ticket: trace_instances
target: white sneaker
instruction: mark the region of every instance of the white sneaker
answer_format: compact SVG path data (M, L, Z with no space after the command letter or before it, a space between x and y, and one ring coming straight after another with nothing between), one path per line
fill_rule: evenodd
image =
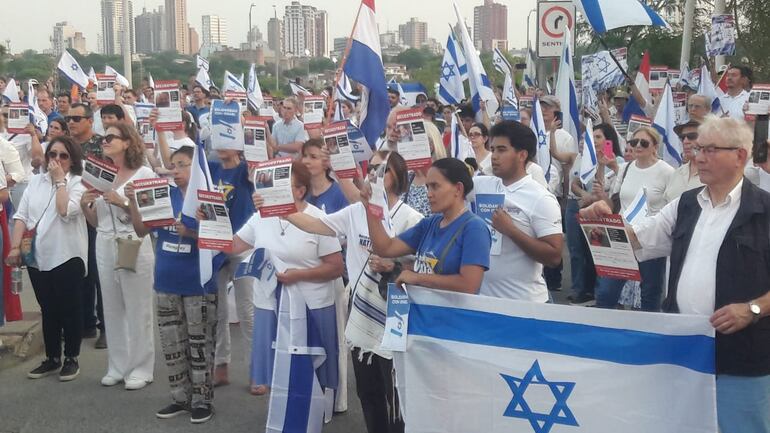
M117 378L109 375L109 374L104 376L101 380L101 384L108 387L116 385L123 381L121 378Z
M139 390L143 388L152 382L141 379L130 377L125 380L125 390Z

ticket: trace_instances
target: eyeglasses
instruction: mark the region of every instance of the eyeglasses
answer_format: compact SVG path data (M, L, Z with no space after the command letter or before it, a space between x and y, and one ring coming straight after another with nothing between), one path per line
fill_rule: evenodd
M483 136L483 134L476 132L478 133L469 133L468 136L470 138L478 138Z
M684 140L686 139L692 141L693 141L697 140L699 136L698 132L692 132L690 133L682 134L679 136L680 140Z
M651 144L649 140L643 139L633 139L628 141L628 144L633 147L637 147L639 145L643 148L649 148Z
M693 153L696 155L703 153L707 157L714 156L717 152L722 150L727 151L731 151L740 149L740 147L735 147L713 146L712 145L706 146L701 146L697 145L693 147Z
M84 119L88 119L91 117L87 116L66 116L65 118L66 122L73 122L78 123L82 121Z
M70 156L68 153L61 153L54 151L48 151L47 156L50 160L57 159L64 161L65 161L69 160Z
M110 143L115 139L125 140L125 138L121 136L112 134L110 134L103 137L103 141L107 143Z

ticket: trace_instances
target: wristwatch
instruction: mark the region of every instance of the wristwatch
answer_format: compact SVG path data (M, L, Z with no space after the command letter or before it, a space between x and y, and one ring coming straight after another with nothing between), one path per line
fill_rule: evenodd
M756 323L759 319L760 318L761 310L760 306L756 303L752 301L752 302L749 303L749 308L753 316L752 323Z
M123 206L127 208L130 206L130 200L127 198L125 198L123 202Z

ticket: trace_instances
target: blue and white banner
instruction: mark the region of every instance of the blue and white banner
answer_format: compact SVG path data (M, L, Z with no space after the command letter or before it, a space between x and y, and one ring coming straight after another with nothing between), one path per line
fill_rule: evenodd
M613 60L609 51L600 51L594 54L581 57L581 79L583 87L591 87L599 92L622 85L625 81L625 77L622 71ZM622 48L613 51L612 53L621 64L626 71L628 69L627 60L627 49Z
M46 134L48 127L48 121L47 116L43 110L39 107L38 103L37 92L34 85L39 84L37 80L31 79L28 82L28 88L27 97L29 108L30 121L42 134Z
M463 161L467 158L477 158L469 140L462 132L462 125L458 118L459 110L452 114L451 129L449 156Z
M360 100L359 96L353 94L353 91L350 79L348 77L343 70L339 71L340 75L337 85L336 90L336 100L339 101L346 100L352 103L356 103Z
M580 139L580 123L577 94L575 83L573 63L573 56L571 50L572 42L571 32L568 27L564 29L564 41L562 45L563 49L559 68L556 92L555 96L560 100L563 117L562 125L563 129L571 135L577 144Z
M674 130L676 123L676 115L674 107L673 94L670 84L666 83L653 123L653 127L657 129L663 137L662 155L662 159L675 168L681 166L683 161L682 159L683 147L680 139Z
M297 96L301 95L310 96L314 94L311 91L297 83L290 80L289 85L293 95Z
M405 353L394 353L398 392L407 433L461 432L510 433L551 433L564 432L587 433L713 433L717 431L715 386L714 330L706 316L695 316L578 308L560 305L523 302L408 286L410 305L407 348Z
M583 152L581 156L579 172L580 181L586 186L594 180L598 167L598 160L593 135L593 125L591 119L586 119L584 138Z
M116 79L116 82L125 88L130 88L131 84L126 77L117 72L115 69L108 65L105 65L105 75L115 75Z
M256 67L253 62L250 66L248 81L247 95L248 103L251 104L252 108L257 111L261 108L264 102L264 98L261 89L258 79L256 71Z
M722 112L724 115L724 111L721 106L721 102L719 97L723 94L716 86L711 78L707 63L701 64L699 84L697 94L709 97L712 101L712 113L717 113Z
M442 62L439 83L438 99L444 104L459 105L466 97L464 85L464 81L467 77L467 65L463 54L457 41L451 31L447 40L447 44Z
M58 68L70 81L84 89L88 87L89 81L89 77L78 63L67 50L64 50L58 64Z
M550 153L550 145L548 141L549 135L548 131L546 130L543 118L541 105L539 100L536 96L533 101L531 122L530 126L537 138L536 162L543 170L546 180L550 180L550 168L552 160Z
M639 189L637 194L631 203L623 214L624 218L628 224L637 224L647 217L649 212L646 191L645 187Z
M669 27L665 20L658 15L650 6L638 0L575 0L574 2L595 31L601 34L613 29L629 26L652 26Z
M721 55L731 56L735 54L736 44L736 36L735 21L733 15L714 15L712 18L712 26L710 32L705 33L706 51L707 57L713 57Z
M537 69L535 58L535 55L532 49L528 45L526 63L526 68L524 72L524 80L528 87L536 87L538 84L536 68Z
M244 141L244 132L241 120L241 108L238 100L233 100L229 104L222 100L213 100L211 106L211 114L210 118L211 124L211 141L212 149L217 150L232 150L243 151Z

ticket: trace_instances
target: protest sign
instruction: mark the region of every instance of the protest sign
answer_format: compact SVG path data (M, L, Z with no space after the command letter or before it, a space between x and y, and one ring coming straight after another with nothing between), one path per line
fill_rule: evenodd
M30 122L29 111L29 105L25 103L11 103L9 106L9 110L7 122L7 132L10 134L27 134L25 129Z
M383 221L387 230L390 230L391 224L389 208L384 178L387 170L389 155L379 166L373 176L368 176L366 182L370 185L371 191L371 197L368 206L368 212Z
M292 190L291 173L292 158L281 158L258 163L255 166L254 176L253 180L256 192L262 196L264 200L264 205L259 209L260 215L264 218L276 216L286 216L297 212Z
M137 205L143 223L149 227L164 227L173 225L175 221L170 196L170 189L168 179L160 178L154 179L141 179L133 182Z
M351 147L355 162L360 163L363 161L369 161L373 154L372 147L369 145L360 129L350 120L347 120L348 128L348 137Z
M154 104L140 103L136 103L134 106L134 110L136 115L137 129L143 139L146 148L150 149L154 149L155 145L155 132L150 123L149 117L152 111L155 107Z
M638 263L635 257L623 219L620 215L609 215L603 218L593 219L577 217L590 249L598 276L617 279L640 281L640 275Z
M409 301L405 286L389 282L387 290L387 309L385 327L381 344L382 349L391 351L402 352L406 351L409 309L410 309Z
M198 238L198 247L202 249L209 249L229 252L232 248L233 235L232 228L224 198L222 193L203 190L198 190L197 194L203 216L199 223Z
M158 80L155 83L154 93L155 97L155 104L158 109L157 129L160 131L169 131L178 130L183 128L182 117L182 111L180 102L179 81L175 80L162 81Z
M397 129L399 134L398 149L399 154L404 157L408 168L412 170L429 167L432 163L430 147L425 127L421 108L401 111L396 114Z
M229 90L224 93L224 100L236 100L239 104L241 113L248 112L248 97L246 92Z
M629 121L628 126L628 130L626 140L631 140L635 132L639 129L643 127L648 127L652 125L652 120L646 117L637 115L632 115Z
M496 210L504 206L505 196L504 194L476 194L473 209L476 214L486 222L491 233L492 239L492 245L490 251L490 255L501 255L502 239L502 235L492 227L492 217L495 211Z
M244 157L250 167L255 167L257 163L267 161L269 158L267 144L267 133L268 129L267 122L259 118L251 117L244 118L244 145L243 147Z
M736 42L736 36L735 21L733 15L713 15L711 30L705 34L706 48L707 56L712 57L723 55L730 56L735 54Z
M97 81L96 86L97 105L101 106L115 103L115 96L114 85L116 81L116 75L100 74L96 74Z
M313 96L305 96L303 114L303 120L306 129L311 129L320 128L324 117L324 97L312 95Z
M259 110L259 116L267 116L275 119L278 114L274 107L274 101L272 96L263 95L263 103Z
M668 75L669 69L667 66L652 66L650 69L650 80L649 87L651 91L657 91L662 92L668 79Z
M338 178L355 178L357 174L357 168L348 136L348 123L343 121L332 124L327 127L323 130L324 139L329 156L331 166Z
M519 97L519 108L525 108L532 109L534 101L534 98L531 96L523 96Z
M755 84L751 90L748 102L748 107L747 114L752 115L761 115L770 113L770 84Z
M243 151L244 147L244 133L241 121L241 116L240 105L238 101L234 100L228 103L223 100L214 100L211 105L211 145L214 150L232 150Z
M104 160L89 156L84 162L84 168L82 176L82 182L87 188L96 190L100 192L104 192L113 188L113 184L118 172L118 167Z
M688 96L686 92L673 92L674 111L675 117L675 124L679 125L685 123L689 117L687 111L687 100Z

